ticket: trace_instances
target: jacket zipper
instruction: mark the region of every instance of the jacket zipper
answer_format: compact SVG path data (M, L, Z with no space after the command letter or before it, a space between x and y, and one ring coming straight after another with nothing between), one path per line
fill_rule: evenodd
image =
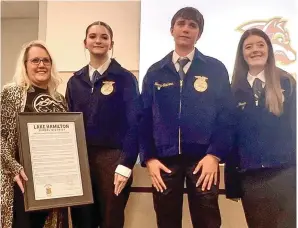
M89 101L88 109L89 111L90 112L88 116L87 126L88 125L90 125L90 122L92 125L92 120L91 122L92 118L93 114L92 111L89 110L92 110L90 107L93 105L91 101L91 100L93 101L94 86L95 88L94 84L92 84L91 93Z
M180 96L179 111L179 127L178 134L179 134L178 138L179 154L183 153L181 151L181 132L180 121L181 117L182 101L182 94L183 80L180 80Z

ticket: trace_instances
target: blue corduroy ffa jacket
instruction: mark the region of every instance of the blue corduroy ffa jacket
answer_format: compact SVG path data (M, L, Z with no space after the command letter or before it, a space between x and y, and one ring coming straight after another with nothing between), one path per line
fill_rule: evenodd
M122 67L116 60L112 59L111 63L100 79L94 85L90 82L88 65L75 73L70 79L67 84L66 97L70 111L77 112L83 112L86 135L87 146L97 146L106 148L121 149L123 153L121 164L132 169L136 161L138 154L138 120L140 115L141 107L140 97L136 78L133 74Z
M151 66L144 78L142 93L141 95L143 103L142 119L140 125L140 152L142 164L152 158L158 158L174 156L180 154L184 154L195 159L201 159L207 154L211 154L216 156L223 160L232 143L232 133L234 125L232 95L227 71L224 65L217 59L203 55L196 48L194 58L184 80L182 82L172 60L173 51L160 61Z
M241 197L241 178L240 173L252 170L267 168L287 167L292 165L296 165L296 84L286 72L280 70L281 76L281 87L283 91L283 112L279 117L269 111L265 104L265 92L263 92L257 106L254 99L253 91L247 80L242 81L237 88L233 88L233 92L237 109L236 111L237 123L237 128L235 128L235 142L233 148L226 161L225 172L225 182L227 198L236 198Z

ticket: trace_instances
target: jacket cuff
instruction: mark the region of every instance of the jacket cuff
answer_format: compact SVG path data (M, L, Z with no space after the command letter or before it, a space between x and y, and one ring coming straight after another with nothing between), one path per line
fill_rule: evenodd
M155 153L151 153L141 152L140 155L140 162L142 167L146 167L146 162L150 160L151 159L157 159L157 156L155 156Z
M206 153L207 154L209 154L217 158L219 161L220 163L223 159L222 152L219 152L221 151L215 149L214 146L210 145Z
M115 173L116 173L128 178L131 176L132 170L129 168L123 165L118 165L115 171Z

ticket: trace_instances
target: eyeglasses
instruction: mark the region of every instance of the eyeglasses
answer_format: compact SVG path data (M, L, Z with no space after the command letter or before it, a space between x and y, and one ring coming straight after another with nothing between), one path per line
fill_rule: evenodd
M44 65L48 66L52 64L52 62L50 58L34 58L29 60L32 64L37 65L39 65L42 61Z

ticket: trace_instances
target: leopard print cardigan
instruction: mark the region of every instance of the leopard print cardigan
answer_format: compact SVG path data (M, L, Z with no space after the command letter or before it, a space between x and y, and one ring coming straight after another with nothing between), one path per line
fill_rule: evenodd
M13 179L23 168L15 159L15 155L17 150L18 139L17 122L18 113L24 111L27 95L27 90L24 88L11 83L10 85L5 86L1 94L1 121L0 125L1 129L1 166L0 170L1 178L1 228L12 228L13 210L13 204L14 194L13 187L15 183ZM58 228L63 225L59 221L59 216L61 216L58 209L54 209L49 215L46 221L44 228ZM67 107L64 97L61 94L57 93L57 98L61 100L66 107ZM67 111L67 108L64 110Z

